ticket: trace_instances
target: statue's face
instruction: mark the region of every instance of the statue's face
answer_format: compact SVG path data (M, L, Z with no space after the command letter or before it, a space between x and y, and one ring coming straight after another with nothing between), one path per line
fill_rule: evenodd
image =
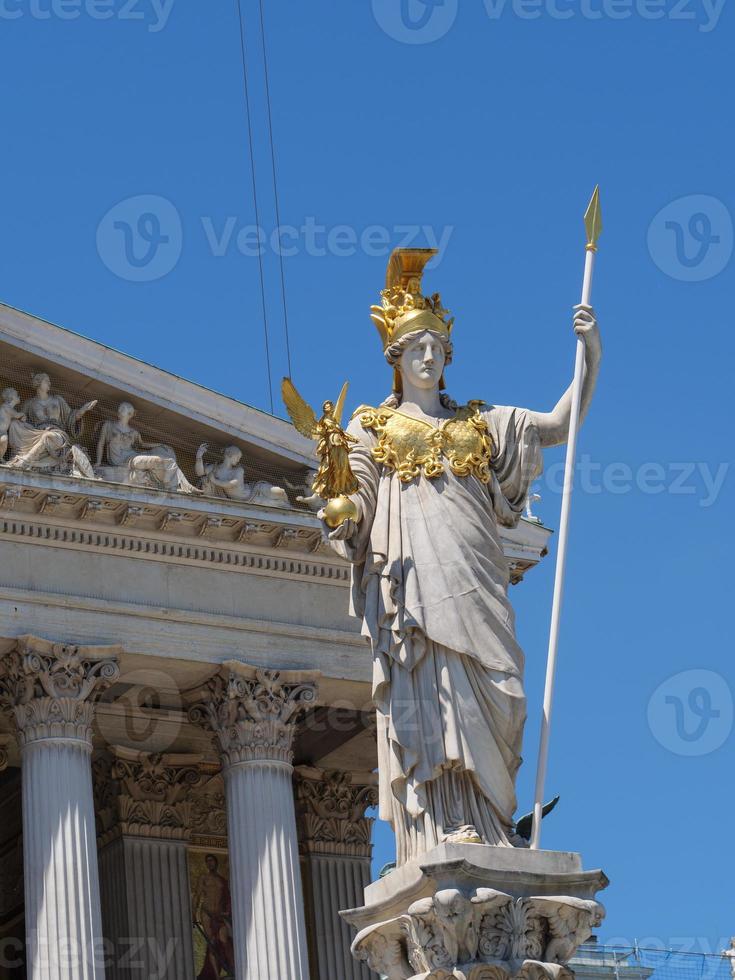
M118 419L126 425L132 419L135 413L133 406L128 403L122 403L118 409Z
M37 388L36 386L37 394L42 398L46 398L50 392L51 383L48 375L41 375L37 381Z
M416 387L428 389L437 385L442 375L445 365L446 357L444 347L440 339L433 333L426 331L414 339L401 356L399 365L402 377Z
M224 455L224 460L227 465L232 466L236 466L241 462L242 454L238 448L234 447L226 448Z
M15 408L19 404L20 398L17 391L13 389L7 389L5 393L4 402L12 408Z

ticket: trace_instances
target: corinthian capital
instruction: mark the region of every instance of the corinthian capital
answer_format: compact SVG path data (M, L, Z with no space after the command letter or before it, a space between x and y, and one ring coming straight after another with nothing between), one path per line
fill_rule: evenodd
M22 636L16 642L14 648L0 658L0 706L14 716L21 746L40 739L61 738L80 740L91 744L91 729L95 704L101 694L120 675L117 661L121 647L86 647L57 643L30 636Z
M304 708L316 703L318 671L274 671L253 667L237 661L229 661L196 692L189 692L193 703L189 709L189 720L213 732L217 738L225 766L260 761L291 763L293 758L293 742L297 720Z
M366 817L367 809L378 804L377 776L371 773L357 774L342 772L328 772L308 767L299 767L296 771L296 802L300 844L302 852L333 854L356 857L370 857L372 852L371 839L373 819Z
M196 755L145 753L116 746L110 752L96 760L93 769L97 807L102 833L102 842L120 834L142 837L152 837L171 840L187 840L191 834L193 801L190 794L203 780L198 767L203 757Z

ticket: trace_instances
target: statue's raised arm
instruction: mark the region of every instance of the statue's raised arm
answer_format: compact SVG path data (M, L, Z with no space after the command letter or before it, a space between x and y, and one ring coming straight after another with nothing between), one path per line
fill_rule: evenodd
M580 419L584 420L592 400L598 377L602 354L602 347L599 328L593 307L579 305L575 307L573 330L585 343L585 371L581 398ZM571 384L552 411L546 413L538 412L531 413L538 430L542 447L548 447L562 444L567 441L571 414L572 398Z

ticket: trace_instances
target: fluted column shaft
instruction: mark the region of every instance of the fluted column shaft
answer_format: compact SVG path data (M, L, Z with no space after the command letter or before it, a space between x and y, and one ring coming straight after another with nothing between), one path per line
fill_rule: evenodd
M56 738L29 741L22 747L22 785L25 899L29 973L31 980L102 980L104 974L96 839L90 763L92 743Z
M103 925L111 951L107 980L188 980L195 974L192 935L192 910L187 851L191 833L191 791L200 783L199 756L148 754L118 747L95 762L98 811L104 832L100 841Z
M14 715L21 752L23 817L24 873L28 971L29 980L101 980L105 977L91 768L93 704L101 689L118 675L115 659L86 649L25 637L0 663L0 703Z
M300 849L303 861L307 922L310 945L312 980L374 980L374 975L363 962L359 962L350 954L354 931L340 916L340 911L361 906L364 902L364 890L371 880L372 832L373 819L366 817L366 809L377 804L376 776L368 773L354 775L342 772L328 772L301 766L297 771L296 794Z
M130 837L116 838L100 851L100 861L105 934L113 951L109 963L107 980L189 980L195 976L192 937L192 916L186 842Z
M224 665L222 671L207 683L203 699L190 709L190 717L216 733L221 753L226 790L234 939L237 980L309 980L305 921L292 786L292 747L298 713L303 706L316 701L315 672L269 672L232 661Z
M228 820L228 839L231 869L230 878L236 941L237 977L249 980L308 980L308 961L301 879L292 788L292 767L284 763L262 761L231 766L225 770ZM243 942L238 939L237 924L244 933Z

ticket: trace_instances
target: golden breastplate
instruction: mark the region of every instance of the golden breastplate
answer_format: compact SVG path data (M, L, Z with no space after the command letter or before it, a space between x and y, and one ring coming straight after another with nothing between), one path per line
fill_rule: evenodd
M436 425L387 407L359 409L357 413L363 428L375 432L379 442L371 451L376 461L395 471L402 482L408 482L422 474L432 480L445 474L445 461L453 475L462 477L473 475L484 483L490 482L489 466L492 453L492 443L485 420L480 413L481 401L472 401L466 406L458 409L454 417Z

